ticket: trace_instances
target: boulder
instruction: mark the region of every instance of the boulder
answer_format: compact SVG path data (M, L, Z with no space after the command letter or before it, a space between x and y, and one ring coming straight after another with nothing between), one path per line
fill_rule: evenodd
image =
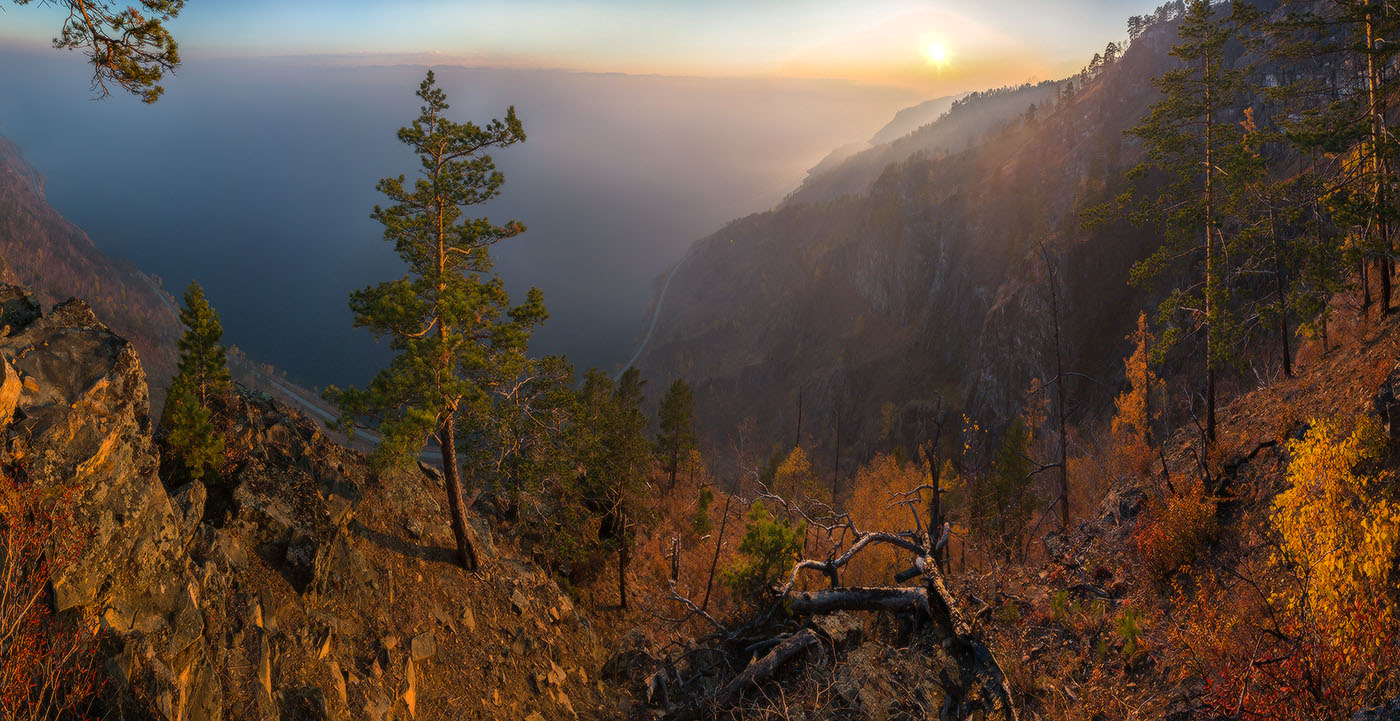
M182 545L187 545L189 540L198 529L203 519L207 495L207 490L204 484L198 481L191 481L176 491L172 498L176 509L179 514L180 524L182 531Z
M435 638L432 631L427 631L412 638L410 642L410 652L413 660L420 662L430 659L437 653L437 648Z

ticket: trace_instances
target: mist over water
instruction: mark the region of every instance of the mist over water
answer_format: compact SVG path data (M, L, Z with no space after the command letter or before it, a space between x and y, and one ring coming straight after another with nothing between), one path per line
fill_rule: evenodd
M352 328L348 292L402 273L402 266L368 213L381 198L373 188L380 177L416 172L416 160L394 135L417 114L422 67L345 67L308 59L189 61L155 107L121 96L93 103L81 59L61 52L0 52L0 133L14 141L45 177L49 203L86 230L99 247L159 277L176 297L192 278L201 282L223 317L227 341L309 385L364 383L388 355L364 330ZM630 356L641 333L656 278L683 255L688 245L730 219L765 209L780 200L832 148L869 137L899 108L919 99L904 91L839 82L759 79L727 80L448 67L437 70L457 120L487 121L515 104L529 141L494 155L507 178L503 196L485 209L492 220L520 219L530 230L496 247L497 270L517 300L531 284L541 288L552 318L535 336L534 353L564 353L579 367L613 368Z

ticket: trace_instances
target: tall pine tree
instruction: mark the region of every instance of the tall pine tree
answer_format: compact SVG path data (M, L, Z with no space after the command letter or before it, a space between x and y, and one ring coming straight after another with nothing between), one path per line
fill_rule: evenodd
M160 422L165 447L172 460L193 480L198 480L219 466L225 442L217 434L212 421L211 403L229 392L231 385L225 350L221 342L223 332L218 315L206 298L201 286L193 281L184 294L184 305L179 314L186 331L178 342L180 352L177 374L172 383Z
M1398 76L1392 71L1400 46L1391 40L1400 32L1400 12L1377 0L1342 0L1322 4L1300 0L1285 0L1280 18L1270 24L1272 43L1271 53L1296 69L1278 94L1288 100L1290 112L1283 124L1291 141L1303 152L1327 156L1330 168L1326 204L1335 222L1348 234L1347 251L1361 281L1363 315L1372 304L1371 275L1379 282L1382 315L1391 312L1394 243L1392 238L1397 209L1393 163L1396 146L1388 121L1389 98L1395 95Z
M1230 357L1238 327L1230 311L1231 278L1222 211L1233 177L1230 168L1244 161L1245 145L1241 142L1242 126L1230 114L1243 89L1244 74L1227 61L1227 50L1240 24L1249 20L1247 5L1232 2L1230 15L1207 0L1188 1L1179 31L1180 42L1170 51L1181 63L1153 81L1163 95L1132 133L1144 141L1148 158L1130 173L1139 186L1140 219L1162 228L1165 237L1161 248L1133 268L1133 280L1141 284L1164 276L1180 282L1160 307L1162 349L1198 332L1202 335L1206 415L1205 435L1215 441L1217 374Z
M646 503L647 475L651 462L650 448L645 435L647 421L641 410L643 382L637 369L630 369L623 373L616 384L604 373L594 369L586 374L579 393L574 426L574 444L583 472L584 497L603 514L600 535L617 554L618 585L620 604L624 609L628 606L627 575L639 530L651 522Z
M669 387L661 402L659 413L659 433L656 439L656 447L662 461L663 468L669 477L669 488L675 488L678 471L684 458L695 446L696 441L694 427L694 397L691 388L679 377Z
M512 307L502 281L493 274L489 246L525 231L517 220L498 225L483 217L467 217L465 209L496 199L505 180L488 151L525 141L523 126L511 106L505 117L481 126L447 120L448 100L429 70L416 95L423 101L419 118L398 132L399 140L414 150L421 169L410 186L403 175L381 180L377 187L393 204L375 208L372 216L384 226L384 240L391 242L408 269L407 275L352 293L350 304L359 326L368 328L376 337L387 338L396 355L365 389L328 389L327 397L341 408L344 428L366 420L376 421L383 440L374 458L379 463L402 462L418 455L431 438L438 442L459 562L470 571L478 568L478 556L469 538L456 451L459 415L475 426L483 414L492 413L504 367L517 366L526 353L531 332L547 318L540 292L532 287L524 304Z

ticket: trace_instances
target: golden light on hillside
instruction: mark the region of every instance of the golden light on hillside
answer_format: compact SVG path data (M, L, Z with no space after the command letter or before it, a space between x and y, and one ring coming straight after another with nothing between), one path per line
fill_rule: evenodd
M938 67L942 67L947 64L950 58L950 53L947 47L939 42L936 41L928 43L925 47L924 52L926 59L929 63Z

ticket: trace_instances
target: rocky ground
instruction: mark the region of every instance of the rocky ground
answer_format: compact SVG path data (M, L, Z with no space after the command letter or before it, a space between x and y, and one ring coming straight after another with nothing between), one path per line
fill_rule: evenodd
M152 435L145 375L133 346L107 329L81 300L65 302L44 315L32 296L15 286L0 287L0 435L5 469L39 488L71 487L77 492L74 511L86 548L79 561L53 580L53 603L65 618L100 629L108 704L126 718L203 719L614 718L620 698L600 677L614 632L593 626L551 579L477 522L473 528L487 559L481 574L467 574L452 563L443 492L416 472L373 474L362 456L329 440L318 424L258 391L241 390L219 417L228 432L231 462L220 481L166 487Z

